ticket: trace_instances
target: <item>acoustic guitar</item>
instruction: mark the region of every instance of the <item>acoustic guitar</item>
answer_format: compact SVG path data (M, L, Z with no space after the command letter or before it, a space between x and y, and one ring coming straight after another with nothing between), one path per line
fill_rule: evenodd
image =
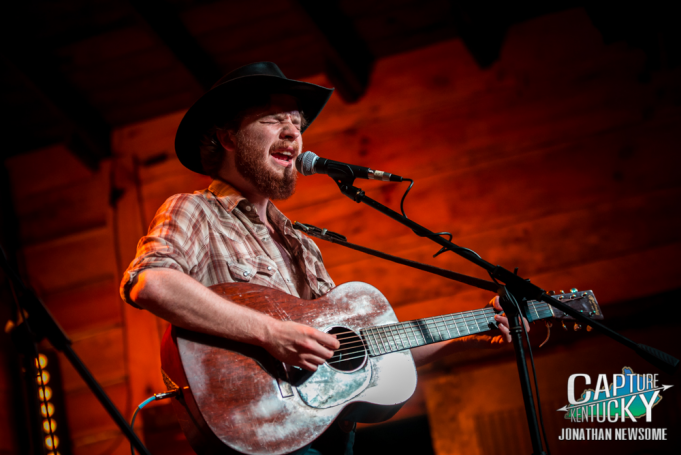
M227 453L262 454L282 454L292 452L314 441L338 418L361 422L379 422L391 418L416 389L417 376L410 349L416 347L483 332L496 328L492 307L399 323L386 298L375 288L365 283L351 282L339 286L317 300L302 300L277 290L250 284L228 284L212 286L212 290L225 298L280 319L296 321L336 335L341 347L313 373L282 364L260 347L170 326L162 341L162 366L167 386L182 390L173 404L183 431L195 451L200 454ZM594 319L602 319L601 311L591 290L554 296L574 308L580 310ZM542 302L530 301L528 305L528 321L553 317L573 319Z

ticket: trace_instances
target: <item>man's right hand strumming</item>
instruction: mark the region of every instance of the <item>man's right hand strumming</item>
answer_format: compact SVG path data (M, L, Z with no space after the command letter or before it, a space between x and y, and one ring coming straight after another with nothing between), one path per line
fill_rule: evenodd
M339 341L333 336L308 326L291 321L278 321L268 327L268 339L260 345L276 358L284 363L311 371L316 371L317 367L333 356L333 351L340 347Z

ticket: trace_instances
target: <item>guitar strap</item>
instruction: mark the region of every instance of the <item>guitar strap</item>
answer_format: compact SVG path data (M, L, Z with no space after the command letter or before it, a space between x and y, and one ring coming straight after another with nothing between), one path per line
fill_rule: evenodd
M493 282L455 272L395 256L348 242L345 236L311 225L301 223L295 220L293 227L313 237L333 243L386 260L434 274L451 280L460 282L481 289L497 293L499 285Z

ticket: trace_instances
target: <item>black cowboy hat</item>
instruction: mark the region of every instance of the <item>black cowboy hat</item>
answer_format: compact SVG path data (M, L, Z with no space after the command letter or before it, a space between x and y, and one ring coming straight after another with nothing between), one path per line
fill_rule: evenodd
M176 153L182 165L195 172L204 174L201 163L199 146L201 138L209 128L222 122L248 105L249 97L278 93L289 94L297 99L299 110L303 112L307 123L302 131L308 127L320 113L334 90L313 84L286 78L277 65L271 62L260 62L244 66L233 71L224 76L187 111L178 128L175 140Z

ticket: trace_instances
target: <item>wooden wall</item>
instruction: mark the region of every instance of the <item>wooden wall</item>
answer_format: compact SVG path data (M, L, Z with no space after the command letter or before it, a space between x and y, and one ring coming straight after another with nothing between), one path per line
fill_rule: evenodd
M681 135L681 75L678 70L655 72L649 82L640 81L645 55L621 42L606 46L582 10L570 10L512 27L499 62L486 72L478 69L458 39L378 61L366 96L356 105L344 105L336 96L304 137L306 149L328 158L373 167L417 180L405 206L408 216L436 231L451 231L455 243L472 248L489 261L519 270L545 289L594 289L607 317L624 302L668 292L677 300L681 279L674 262L681 252L681 187L677 176ZM111 138L115 157L90 173L62 147L52 147L8 161L20 223L24 257L31 281L73 340L76 349L126 416L149 394L162 390L157 349L163 321L122 304L116 292L121 273L134 254L134 246L157 208L168 196L205 187L209 180L184 169L174 156L173 137L182 112L117 129ZM431 257L438 249L401 226L342 196L328 176L302 177L295 196L279 205L290 218L342 233L353 242L484 278L484 274L453 254ZM319 244L336 283L359 280L373 284L386 294L402 320L478 308L492 297L488 294L331 245ZM424 371L424 385L403 415L429 411L436 453L482 452L484 436L479 427L465 444L448 400L492 388L508 368L479 367L480 362L507 362L509 353L467 357L469 383L445 361ZM127 449L113 425L68 365L63 371L74 453L122 453ZM629 354L591 334L592 344L552 351L571 372L600 365L597 359L610 355L616 368ZM378 201L396 208L406 185L361 182L357 183ZM668 318L633 331L677 352L674 330L657 330ZM540 381L555 380L555 390L564 393L565 384L549 357L540 366ZM436 385L452 382L462 388L455 397ZM308 80L328 86L323 75Z

